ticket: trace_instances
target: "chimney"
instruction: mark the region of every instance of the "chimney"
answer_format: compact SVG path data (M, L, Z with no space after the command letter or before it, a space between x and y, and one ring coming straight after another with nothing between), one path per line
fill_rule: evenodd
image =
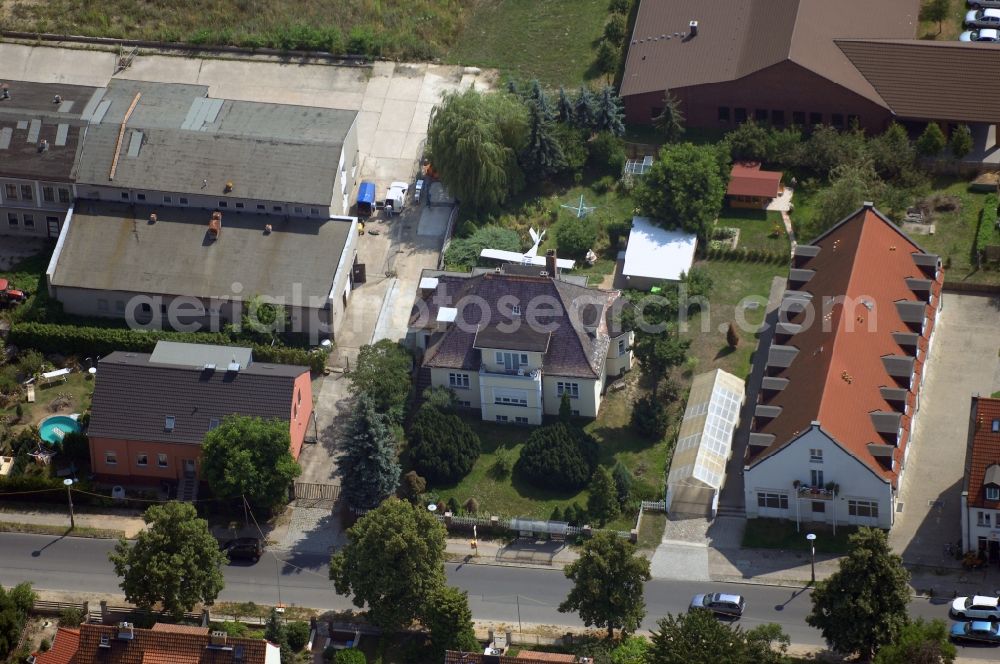
M227 644L227 633L224 631L212 631L210 635L210 645L217 647L225 647Z
M218 239L221 234L222 218L222 213L219 211L214 211L209 224L209 233L214 239Z
M698 33L698 28L699 24L697 20L691 20L689 23L689 32L691 37L695 37Z
M224 193L229 193L233 191L234 185L233 181L227 181L225 184L224 189Z
M554 278L558 276L557 269L557 258L555 249L546 250L545 259L546 271L548 275Z

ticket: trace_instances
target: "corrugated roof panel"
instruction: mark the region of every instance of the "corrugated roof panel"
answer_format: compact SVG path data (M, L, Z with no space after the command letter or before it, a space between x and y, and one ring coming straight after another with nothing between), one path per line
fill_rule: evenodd
M189 107L185 118L179 127L182 129L188 130L192 129L195 118L200 110L203 99L201 98L194 98Z
M83 110L81 114L81 119L85 121L90 121L92 118L96 109L101 101L105 91L103 88L98 88L93 93Z
M143 132L136 130L132 130L129 143L127 154L130 157L138 157L143 139Z
M26 141L32 143L38 142L41 126L41 121L38 119L31 119Z
M10 127L5 127L0 130L0 149L8 149L10 145L13 131Z
M26 120L18 120L16 126L18 130L24 130L28 128L28 121Z
M223 99L208 99L207 104L206 115L203 121L203 125L198 128L204 131L207 129L206 125L213 123L216 121L219 112L225 100Z
M57 132L55 142L55 146L65 146L67 142L68 133L69 125L65 123L60 123L57 127Z

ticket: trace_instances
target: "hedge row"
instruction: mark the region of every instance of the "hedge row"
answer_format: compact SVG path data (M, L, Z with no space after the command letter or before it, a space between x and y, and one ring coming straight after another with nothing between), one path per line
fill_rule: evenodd
M64 355L103 356L115 351L152 352L157 342L161 340L199 344L240 345L223 333L148 331L117 328L85 327L47 323L26 322L14 324L8 336L9 343L22 348L32 348L45 353L59 353ZM257 361L309 366L312 371L320 372L325 368L326 354L321 352L311 352L306 349L252 344L254 357Z
M708 247L703 250L703 254L706 259L752 262L770 263L777 264L787 264L790 260L790 255L782 252L775 252L759 249L749 249L745 248L729 249L723 249Z
M985 197L983 211L980 220L974 247L974 251L979 252L983 251L988 246L1000 244L1000 233L997 232L996 226L998 215L998 198L997 194L991 193Z
M66 504L67 499L63 479L38 475L20 475L0 480L0 502L21 502ZM148 507L150 503L139 501L114 499L106 495L94 495L97 491L94 486L84 480L74 484L73 502L77 505L86 505L107 508L111 507L141 509Z

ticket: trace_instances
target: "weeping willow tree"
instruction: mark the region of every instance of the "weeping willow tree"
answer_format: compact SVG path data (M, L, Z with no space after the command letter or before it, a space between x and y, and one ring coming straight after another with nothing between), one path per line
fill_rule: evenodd
M496 93L481 93L471 90L449 93L433 111L428 131L427 150L433 167L451 194L463 203L478 210L501 204L524 186L524 175L516 159L528 143L528 111L522 102L510 94Z

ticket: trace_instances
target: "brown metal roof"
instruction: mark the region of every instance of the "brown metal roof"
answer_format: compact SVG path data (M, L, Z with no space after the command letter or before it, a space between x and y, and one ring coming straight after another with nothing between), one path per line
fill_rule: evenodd
M876 9L869 0L733 0L713 3L702 0L646 0L641 3L630 45L621 90L622 96L735 80L783 61L790 60L881 105L885 105L875 89L855 68L833 41L837 38L912 38L916 31L919 0L880 0ZM690 20L698 20L697 36L689 36Z
M954 41L837 39L836 45L878 92L897 116L907 118L997 123L1000 119L1000 89L994 84L1000 77L1000 45L984 43L965 43Z

